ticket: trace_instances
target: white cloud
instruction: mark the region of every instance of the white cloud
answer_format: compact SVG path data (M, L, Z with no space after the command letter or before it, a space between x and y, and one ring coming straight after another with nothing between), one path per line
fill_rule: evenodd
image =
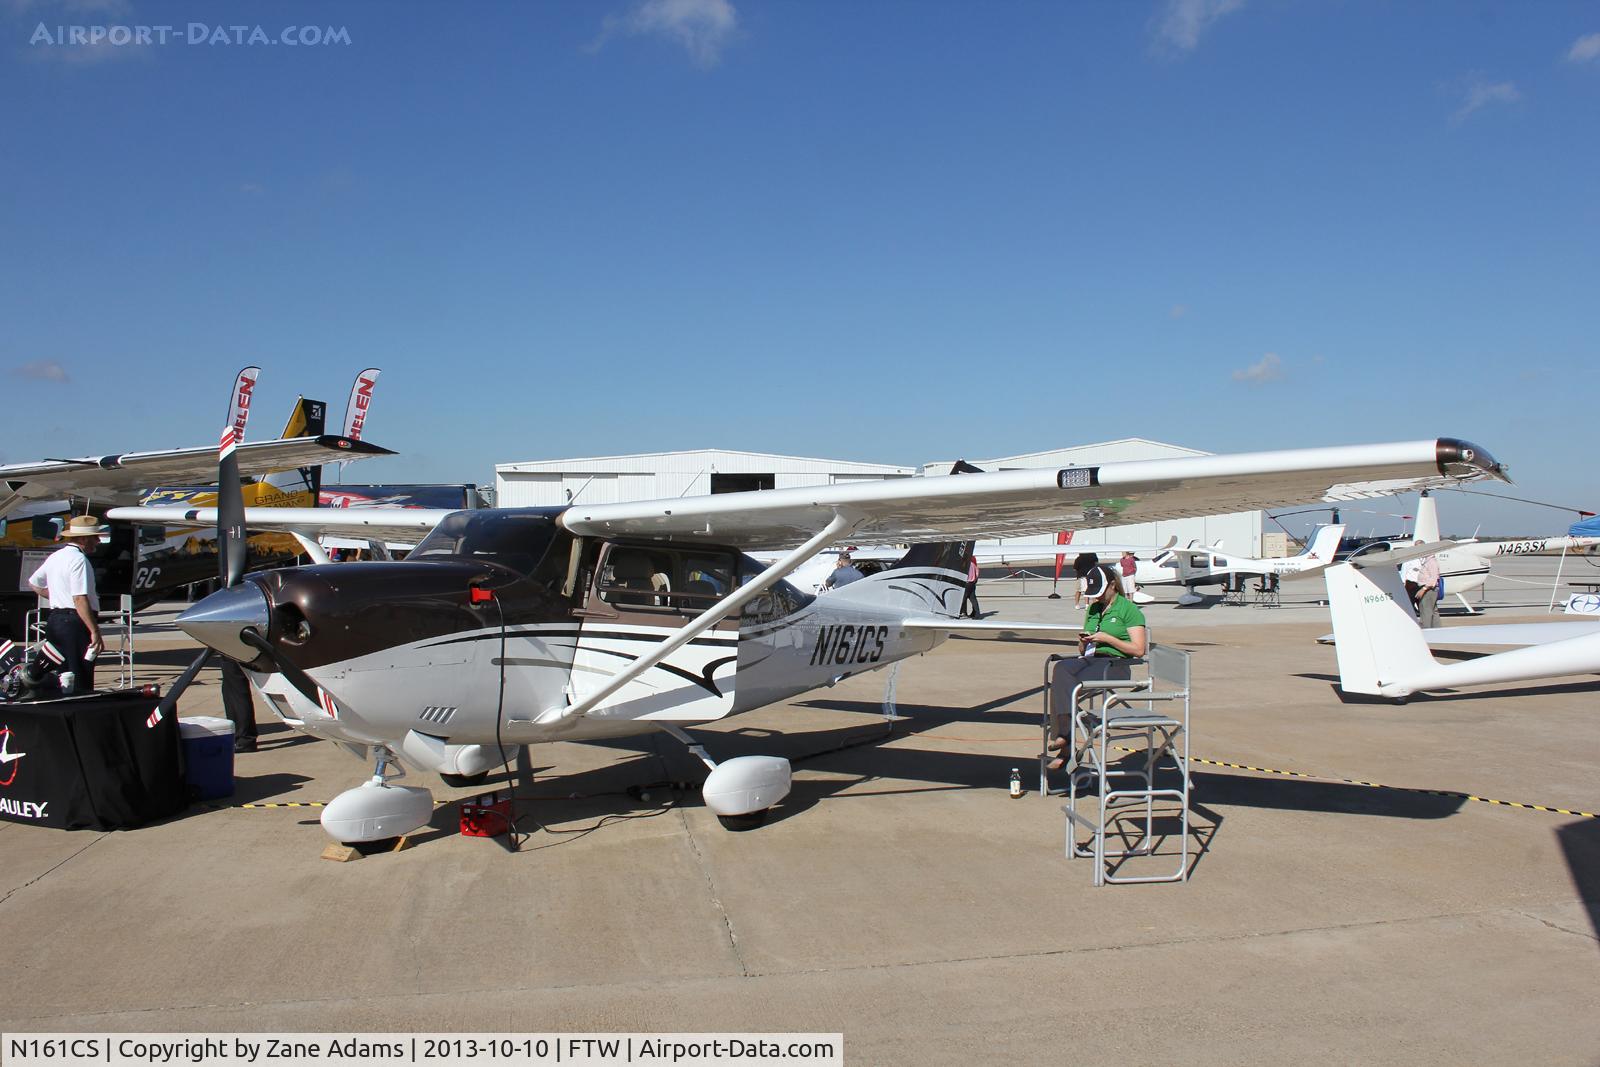
M1279 356L1274 353L1268 352L1257 362L1245 368L1233 372L1231 377L1234 381L1257 385L1279 380L1283 377L1282 362Z
M1521 99L1521 94L1513 82L1489 82L1479 77L1474 77L1467 85L1462 104L1452 116L1453 123L1461 123L1478 110L1488 105L1498 103L1515 103Z
M641 0L625 15L607 17L596 40L589 47L595 52L617 33L633 36L655 36L664 38L684 47L694 62L703 68L718 64L722 52L736 34L738 21L737 13L730 0Z
M1157 48L1185 52L1193 51L1198 45L1201 37L1218 19L1243 7L1245 0L1167 0L1152 22L1152 30Z
M1566 56L1567 61L1575 63L1590 62L1600 57L1600 33L1593 33L1578 38L1571 46Z
M35 360L12 369L12 375L28 380L67 383L70 379L68 373L60 364L53 360Z

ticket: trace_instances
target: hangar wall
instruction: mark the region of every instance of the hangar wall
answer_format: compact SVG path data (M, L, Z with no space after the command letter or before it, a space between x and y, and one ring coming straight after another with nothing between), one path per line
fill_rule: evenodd
M912 467L734 451L710 449L511 463L496 465L496 495L499 506L558 506L575 499L583 503L606 503L700 495L740 488L784 488L910 477L918 472Z

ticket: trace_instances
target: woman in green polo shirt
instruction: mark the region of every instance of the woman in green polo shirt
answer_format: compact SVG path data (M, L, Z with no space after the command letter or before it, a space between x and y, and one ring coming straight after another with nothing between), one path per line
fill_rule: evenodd
M1148 633L1146 621L1140 608L1122 595L1118 578L1105 566L1096 566L1085 575L1085 591L1089 604L1083 630L1079 636L1079 658L1057 660L1051 682L1056 691L1051 701L1059 708L1070 709L1072 689L1081 681L1111 678L1126 679L1130 677L1130 666L1120 661L1141 657L1148 651ZM1068 743L1059 726L1051 731L1056 735L1048 747L1063 754L1047 764L1052 771L1065 766L1067 752L1062 751Z
M1141 609L1121 593L1118 579L1105 567L1098 567L1088 575L1087 594L1089 601L1083 632L1079 634L1080 655L1122 658L1140 658L1148 651L1147 624Z

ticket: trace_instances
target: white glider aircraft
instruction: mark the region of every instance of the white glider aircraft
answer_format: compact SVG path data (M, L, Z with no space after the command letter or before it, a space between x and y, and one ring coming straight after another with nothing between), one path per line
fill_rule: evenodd
M1400 702L1417 692L1600 672L1600 622L1563 622L1419 629L1394 566L1361 566L1348 562L1329 567L1325 575L1332 616L1341 687L1345 693L1383 696ZM1429 652L1429 642L1456 645L1520 646L1508 651L1456 663L1440 664Z
M732 824L754 825L790 791L790 764L777 757L747 756L716 763L683 729L761 707L930 650L949 636L1063 635L1076 628L957 619L972 541L1303 503L1353 500L1505 474L1485 450L1453 438L1413 442L1007 471L627 503L453 512L244 509L236 494L224 497L221 526L293 532L305 540L332 533L400 541L432 527L407 560L304 567L242 577L230 564L227 587L184 613L178 625L209 648L165 698L168 710L212 651L236 659L284 722L310 735L335 740L375 761L373 777L324 808L323 827L341 841L373 840L410 832L431 816L429 790L392 785L389 772L411 766L469 780L508 760L514 746L664 732L684 743L711 769L702 790L707 807ZM823 597L807 596L784 579L831 544L904 542L912 546L895 565ZM217 526L217 509L125 509L112 511L122 521ZM746 553L782 550L783 558L765 567Z

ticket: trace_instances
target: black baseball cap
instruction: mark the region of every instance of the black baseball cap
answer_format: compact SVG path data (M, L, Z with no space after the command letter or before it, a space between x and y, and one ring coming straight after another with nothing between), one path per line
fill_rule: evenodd
M1096 566L1085 575L1085 594L1090 600L1095 599L1104 594L1110 581L1109 577L1103 567Z

